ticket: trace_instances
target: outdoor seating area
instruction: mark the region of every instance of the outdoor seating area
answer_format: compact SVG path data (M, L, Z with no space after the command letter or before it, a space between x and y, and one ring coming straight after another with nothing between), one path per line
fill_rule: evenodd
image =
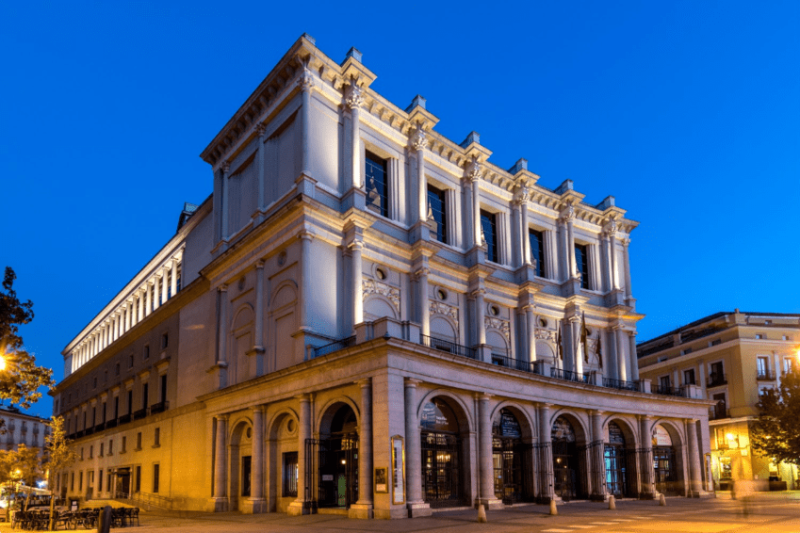
M94 529L98 528L98 521L102 509L85 509L74 511L65 511L56 510L54 516L54 530ZM50 517L49 509L36 509L27 511L19 511L14 514L11 522L12 529L16 529L29 531L34 530L46 531L49 527ZM127 527L139 525L139 507L131 508L125 507L121 508L112 508L112 518L111 527Z

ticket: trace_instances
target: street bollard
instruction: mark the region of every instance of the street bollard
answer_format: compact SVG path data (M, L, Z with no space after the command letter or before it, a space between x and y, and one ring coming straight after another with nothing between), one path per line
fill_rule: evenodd
M554 499L551 499L550 502L550 515L557 515L558 513L556 503Z
M98 530L97 528L98 533L110 533L111 524L112 520L112 508L109 506L105 506L101 512L98 517Z
M483 504L479 504L478 509L478 523L486 523L487 519L485 507Z
M666 501L665 497L663 493L661 493L659 497L659 505L662 506L666 506Z
M610 494L608 502L609 504L609 510L616 510L615 496Z

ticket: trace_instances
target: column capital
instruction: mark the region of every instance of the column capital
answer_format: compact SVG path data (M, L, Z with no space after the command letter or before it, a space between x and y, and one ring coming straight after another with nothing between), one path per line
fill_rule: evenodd
M640 415L636 415L638 420L641 421L648 421L652 420L652 417L650 415L644 414L638 414Z
M414 280L418 280L423 277L428 277L430 274L430 270L426 267L422 267L412 272L412 276Z
M572 223L575 217L575 211L574 207L571 202L568 202L564 208L560 212L559 221L566 224Z
M404 384L405 388L416 388L418 385L422 383L422 381L418 379L406 377L404 381Z
M525 186L521 186L513 198L512 201L515 206L526 206L530 196L530 190Z
M311 241L315 237L315 233L312 230L308 229L303 229L298 235L298 239Z
M551 408L555 406L555 404L544 402L538 402L534 404L536 405L536 407L540 409L547 409Z
M251 409L254 414L259 412L262 416L264 415L266 410L266 406L262 404L252 406Z
M603 236L610 237L615 237L617 230L617 222L613 219L608 219L603 226L602 231Z
M696 424L699 420L700 419L693 418L690 418L686 419L686 422L693 425Z
M474 393L473 394L474 398L480 401L487 401L491 399L494 395L490 393L482 392L476 392Z
M366 377L368 378L363 378L356 381L355 383L359 385L362 389L365 388L370 388L372 383L372 378L370 377Z
M310 394L306 393L302 393L294 396L294 398L302 403L308 402L312 401L311 400Z
M225 422L229 419L230 416L229 413L221 413L223 414L219 414L215 415L218 421Z
M601 416L606 413L604 412L606 411L598 410L590 410L589 413L592 416Z
M297 84L301 91L310 93L313 92L314 86L315 86L312 73L307 66L304 66L302 74L298 80Z
M223 284L218 287L218 292L223 293L227 292L228 287L227 284Z
M486 289L484 288L478 288L470 292L470 297L474 299L478 297L479 296L483 297L486 293Z
M410 144L412 148L418 152L423 152L428 145L427 134L422 127L418 124L414 130L410 137Z
M352 251L362 251L364 247L363 239L359 238L354 238L351 242L347 244L347 248L351 250Z
M360 107L364 104L363 89L358 86L354 79L350 83L345 90L345 95L344 100L347 107L352 110L361 108Z
M226 160L224 160L221 165L221 168L226 175L227 175L230 170L230 161Z
M265 136L266 128L266 124L262 122L258 122L255 126L255 131L260 138Z
M258 260L256 263L255 268L262 271L265 265L265 261L263 260Z
M474 183L478 181L481 177L483 173L483 170L477 158L473 157L471 162L466 166L465 173L465 179L470 183Z

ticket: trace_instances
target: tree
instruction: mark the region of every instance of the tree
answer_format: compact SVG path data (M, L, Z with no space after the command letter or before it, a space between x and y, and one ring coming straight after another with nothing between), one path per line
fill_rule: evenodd
M10 452L15 470L16 475L27 487L36 487L38 480L43 477L41 458L41 449L27 446L23 443L19 443L15 451ZM28 506L32 490L28 490L23 510L27 511Z
M781 381L779 393L771 389L762 395L757 405L760 412L757 420L752 423L750 440L754 450L759 455L771 457L777 462L785 462L800 465L800 374L796 369L785 375Z
M3 357L4 368L0 373L0 399L8 399L13 404L17 404L26 409L40 398L41 394L38 389L44 386L50 387L54 384L51 369L36 366L35 357L23 349L23 340L19 333L19 326L30 323L33 319L32 301L20 302L12 286L16 277L12 268L6 267L0 293L0 357Z
M50 432L45 438L46 444L45 452L44 467L48 473L48 478L49 488L51 492L50 507L50 521L49 530L54 530L54 510L55 498L54 489L55 481L61 470L68 468L77 460L77 455L69 446L69 441L66 437L63 417L54 416L49 424Z

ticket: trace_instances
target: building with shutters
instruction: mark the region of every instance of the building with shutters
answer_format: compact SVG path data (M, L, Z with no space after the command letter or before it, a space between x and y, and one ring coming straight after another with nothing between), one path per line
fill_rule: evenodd
M176 235L64 349L65 377L54 392L55 412L64 416L82 460L59 477L60 490L71 495L102 494L172 508L303 514L328 509L355 517L397 518L429 515L436 508L481 504L493 508L519 501L608 497L652 498L657 492L694 496L707 495L708 405L696 386L680 397L656 394L638 373L635 336L639 315L631 289L628 248L636 223L609 197L592 204L568 180L553 190L542 186L523 158L506 169L490 161L491 153L474 131L458 144L440 134L422 96L401 108L370 88L376 77L355 48L336 63L305 34L295 43L200 155L210 166L214 193L198 207L185 209Z
M0 450L16 450L19 444L42 449L45 447L45 438L49 433L49 420L21 412L18 408L12 406L7 408L0 408Z
M655 389L665 394L680 394L687 386L699 386L704 397L715 402L709 412L709 439L711 452L708 459L713 481L717 490L730 490L734 481L742 481L758 490L800 489L797 466L773 461L755 454L750 446L750 425L757 417L759 396L769 390L778 388L784 375L797 369L800 355L800 314L742 312L737 309L732 312L718 312L638 345L638 353L641 375L651 381Z

